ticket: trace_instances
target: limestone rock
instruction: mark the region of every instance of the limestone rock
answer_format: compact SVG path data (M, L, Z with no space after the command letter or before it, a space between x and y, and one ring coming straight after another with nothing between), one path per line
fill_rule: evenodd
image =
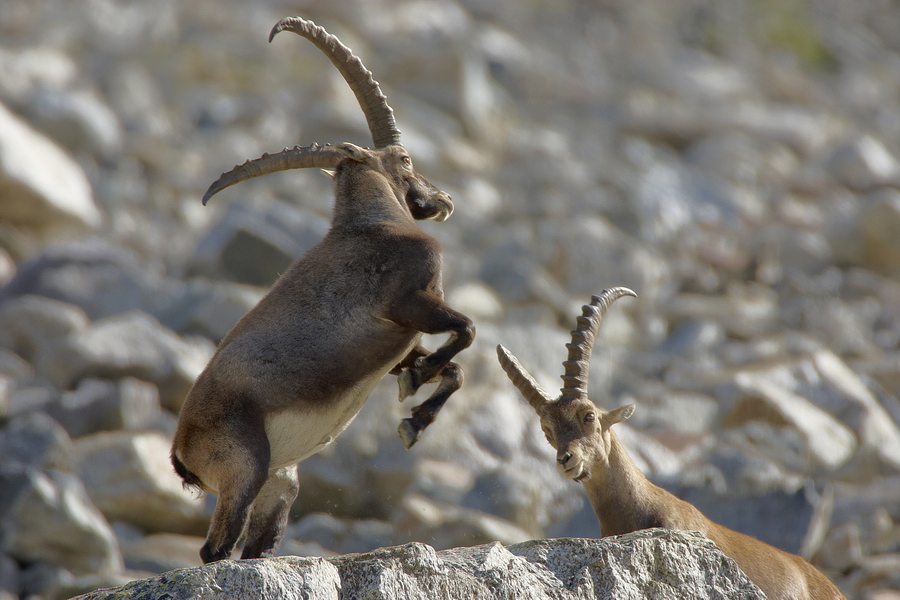
M29 117L33 122L72 152L87 151L110 159L122 152L122 130L118 117L94 91L85 89L72 90L50 89L39 89L29 101Z
M0 345L11 349L27 360L32 360L38 349L87 327L89 323L89 319L82 309L69 303L41 296L26 294L6 300L0 307Z
M84 600L107 598L111 600L122 595L133 597L157 597L164 594L173 600L189 599L206 600L239 600L243 598L276 598L287 600L314 598L318 600L338 600L342 597L341 577L337 567L321 559L292 557L243 561L219 561L203 567L175 570L156 577L132 582L117 588L99 590L75 597Z
M199 242L193 262L194 271L210 276L258 286L269 286L290 265L292 261L324 236L329 226L326 220L308 211L295 208L283 203L271 203L264 213L238 205L230 205L223 219Z
M900 166L882 142L872 136L866 135L836 148L827 161L826 167L833 176L841 183L855 189L869 189L876 186L885 185L896 185L900 176Z
M0 539L0 549L25 563L46 562L63 567L75 573L115 572L122 569L122 559L114 534L104 517L93 505L80 481L72 475L56 471L45 471L22 465L7 464L0 467Z
M176 569L202 566L199 551L205 541L203 537L169 533L155 533L144 536L138 529L134 528L134 535L122 534L123 530L129 526L120 522L112 525L117 534L126 568L131 570L152 573L162 573Z
M76 440L73 453L74 470L82 479L95 505L112 521L124 521L135 525L149 532L165 531L178 533L205 534L208 523L203 501L199 495L184 489L181 480L175 473L169 461L171 441L159 432L120 432L99 433Z
M409 540L429 539L436 548L444 549L456 546L482 544L494 540L498 540L508 544L527 540L530 536L520 527L509 521L482 511L434 501L416 494L408 494L402 501L392 518L392 522L399 538Z
M67 471L71 469L72 442L64 428L46 413L39 411L31 411L13 418L5 428L0 431L0 464L8 464L17 463L39 467Z
M856 449L857 443L854 433L831 415L799 395L767 378L741 371L736 377L736 384L748 395L736 408L730 419L731 424L753 420L769 420L777 427L788 427L798 432L802 438L814 467L835 470L848 461Z
M165 295L166 287L172 283L164 276L162 263L143 258L129 248L97 237L50 244L21 264L16 275L0 292L0 303L16 297L29 294L51 298L81 307L90 319L94 320L138 308L150 308L158 295Z
M82 168L55 144L32 128L0 103L0 188L2 192L0 204L0 219L40 231L58 227L95 228L100 225L102 216L94 201L90 185Z
M67 337L43 351L35 360L36 368L62 389L68 389L85 377L101 377L115 379L128 376L154 383L159 388L161 401L164 406L177 411L196 378L205 366L213 351L211 345L189 342L163 326L155 319L142 311L135 310L98 320L88 328Z
M892 277L900 276L900 242L898 242L900 229L900 192L894 189L886 189L872 195L871 200L864 205L859 221L859 234L862 239L862 254L860 262L868 267Z
M652 598L656 600L763 599L762 593L713 543L695 532L648 530L622 536L597 540L566 538L526 542L506 547L496 542L484 545L436 551L428 545L415 543L377 550L371 553L327 558L305 558L289 557L243 561L222 561L199 568L179 570L110 590L100 590L77 597L81 600L111 599L125 593L134 597L166 592L170 598L231 599L270 597L289 598L402 598L412 600L452 599L487 600L512 597L522 600L612 598Z
M46 411L67 430L70 436L74 438L102 431L126 430L134 431L154 428L160 418L160 407L159 394L155 385L131 377L115 382L92 378L82 379L76 390L62 394L59 400L46 406Z
M391 545L393 528L388 522L371 519L358 520L338 519L324 513L314 513L308 515L296 523L288 527L285 533L285 538L294 539L301 543L316 542L323 548L338 553L365 552L376 548Z
M156 307L154 314L164 325L181 334L201 335L217 342L223 338L244 314L254 307L264 295L265 290L261 287L239 284L224 280L210 280L200 277L196 277L187 282L183 287L169 297L167 302Z

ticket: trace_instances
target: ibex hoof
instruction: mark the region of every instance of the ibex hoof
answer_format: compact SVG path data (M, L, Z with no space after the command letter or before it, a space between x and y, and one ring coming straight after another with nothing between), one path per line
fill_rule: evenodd
M415 375L413 371L406 369L398 376L399 398L400 403L407 397L413 395L418 390L414 380Z
M407 418L402 420L398 428L398 434L406 449L410 449L419 439L423 431L415 425L413 418Z

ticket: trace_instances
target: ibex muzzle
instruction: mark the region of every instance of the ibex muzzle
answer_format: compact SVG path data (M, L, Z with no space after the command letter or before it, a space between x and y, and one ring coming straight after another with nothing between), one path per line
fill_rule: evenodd
M246 535L242 558L271 556L280 542L291 506L299 490L297 463L330 443L350 424L373 388L386 373L398 374L401 400L429 381L440 382L433 394L400 423L399 434L407 449L414 444L464 378L461 368L450 360L473 341L474 327L470 319L448 307L443 300L440 245L416 226L415 219L445 220L454 211L450 197L414 170L411 158L401 144L391 108L368 70L339 40L307 20L292 18L277 23L271 36L288 29L310 40L325 53L353 88L369 124L375 149L351 145L297 147L245 162L218 178L203 197L204 204L219 190L252 177L292 168L318 168L333 171L335 200L332 224L328 234L294 263L250 312L228 333L191 390L182 409L172 451L173 466L186 483L220 495L201 556L205 563L229 557L243 531ZM431 354L419 344L422 333L449 333L448 341Z

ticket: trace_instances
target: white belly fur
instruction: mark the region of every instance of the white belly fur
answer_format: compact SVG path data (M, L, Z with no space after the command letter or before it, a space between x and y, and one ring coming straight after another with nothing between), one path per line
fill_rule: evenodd
M266 433L270 444L270 470L296 464L321 450L346 429L358 413L371 391L383 377L397 362L408 354L407 349L382 372L378 373L350 390L330 407L321 407L317 410L287 410L267 416L265 424Z
M349 426L374 386L374 383L363 388L353 388L332 410L324 409L317 411L297 411L289 410L267 417L265 427L271 449L270 469L275 469L297 463L321 450Z

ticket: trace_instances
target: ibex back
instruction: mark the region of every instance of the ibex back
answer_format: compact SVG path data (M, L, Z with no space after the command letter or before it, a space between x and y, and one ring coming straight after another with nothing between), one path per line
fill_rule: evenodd
M834 584L803 558L783 551L747 535L732 530L711 521L695 507L650 482L631 460L611 426L630 417L636 408L632 404L607 411L600 409L587 396L589 367L593 343L602 318L609 305L621 296L636 294L627 288L612 288L593 298L579 317L568 348L568 359L564 363L564 386L559 397L554 399L527 373L515 357L501 346L497 347L500 363L512 382L536 411L548 442L556 449L558 469L568 478L582 482L599 521L603 536L619 535L653 527L699 531L715 543L723 553L733 559L752 581L772 600L836 600L843 597Z
M349 425L373 388L387 372L399 375L400 399L412 394L425 382L440 381L434 393L401 422L399 433L407 449L414 444L464 378L461 369L450 359L473 342L473 322L444 304L441 277L441 251L438 242L417 228L415 219L445 220L454 210L450 197L416 173L394 123L393 114L379 88L361 62L333 36L309 21L293 18L280 21L271 34L287 29L308 38L330 58L354 90L371 128L375 150L345 143L334 146L297 147L247 162L222 175L205 194L204 203L217 191L245 179L285 169L315 167L333 170L335 201L331 228L323 240L311 248L282 275L261 301L227 334L191 390L182 409L172 451L173 466L186 483L220 495L201 554L204 563L229 557L243 531L246 535L242 558L270 556L280 543L291 506L299 491L297 463L327 445ZM447 342L431 354L418 343L423 333L450 333Z

